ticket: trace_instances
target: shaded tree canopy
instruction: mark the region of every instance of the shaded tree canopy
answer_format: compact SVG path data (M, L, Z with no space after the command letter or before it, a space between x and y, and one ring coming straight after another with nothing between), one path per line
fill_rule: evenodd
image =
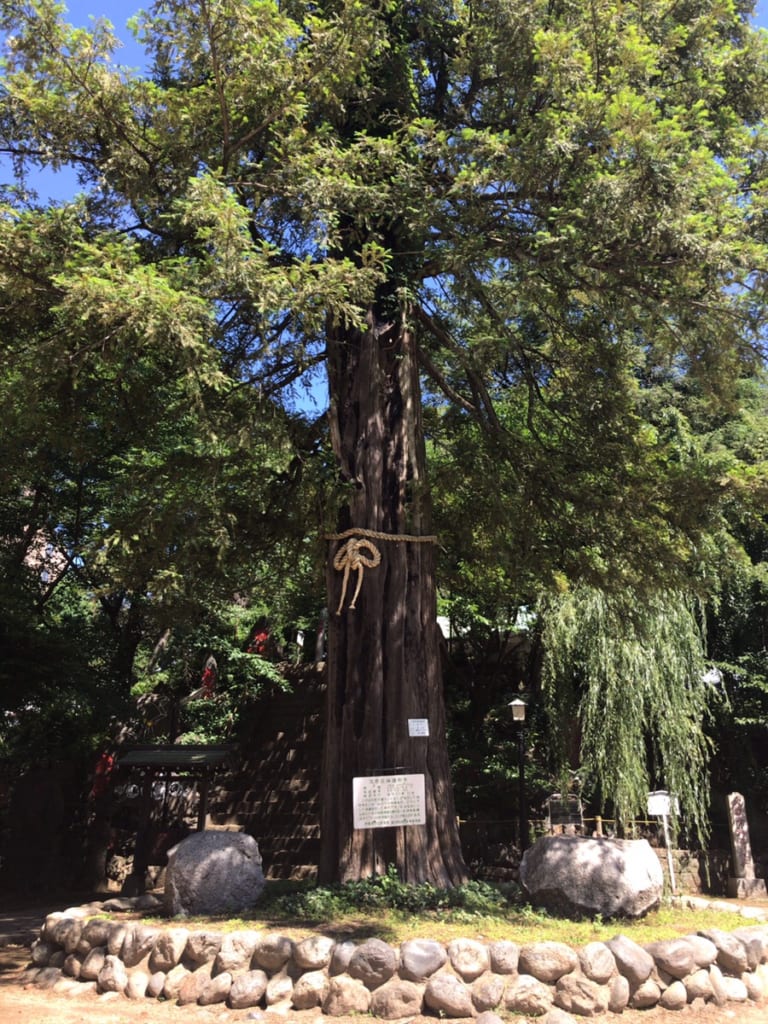
M120 67L110 24L71 30L51 0L2 4L7 39L0 149L13 160L21 187L6 189L0 228L0 386L8 413L8 513L18 556L39 522L65 532L71 570L87 571L103 596L131 592L131 609L166 598L181 607L204 578L222 594L248 584L242 565L268 538L352 526L397 535L440 535L443 579L488 606L526 605L580 583L605 591L708 593L716 585L725 550L723 512L739 474L696 440L696 418L725 416L738 405L737 384L760 363L765 302L765 38L749 26L749 2L451 2L160 0L134 22L150 61L145 76ZM434 626L434 553L428 545L386 544L379 596L332 623L329 671L337 750L356 748L351 769L360 773L401 755L387 717L426 702L441 732L438 640ZM390 848L375 837L339 873L376 871L390 853L411 877L452 883L463 875L459 855L435 837L429 850ZM41 207L23 184L30 168L76 167L83 194L63 207ZM290 400L324 360L330 373L330 449ZM440 805L448 766L435 735L424 769ZM330 573L328 605L335 609L341 581ZM620 794L622 806L636 803L635 783ZM332 829L352 844L346 820Z

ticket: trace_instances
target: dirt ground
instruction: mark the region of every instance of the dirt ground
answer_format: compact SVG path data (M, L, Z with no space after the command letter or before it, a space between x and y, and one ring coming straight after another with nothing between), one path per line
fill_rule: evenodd
M263 1024L327 1024L360 1024L361 1017L337 1018L322 1017L318 1010L295 1012L285 1015L257 1009L235 1011L222 1007L177 1006L173 1003L147 999L134 1002L116 994L98 996L72 983L72 995L61 991L42 990L24 984L23 973L29 962L29 951L27 947L10 945L0 949L0 1024L233 1024L240 1021L259 1021ZM719 1008L712 1005L687 1007L676 1012L657 1009L625 1012L622 1016L603 1015L589 1019L596 1024L674 1024L768 1024L768 1000L761 1004L731 1004ZM408 1024L435 1024L437 1018L415 1017L409 1019ZM523 1024L522 1018L514 1017L515 1024Z

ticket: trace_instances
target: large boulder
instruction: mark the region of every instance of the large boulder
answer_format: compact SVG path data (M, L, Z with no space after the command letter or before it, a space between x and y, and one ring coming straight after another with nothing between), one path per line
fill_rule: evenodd
M521 882L532 903L567 916L640 917L659 905L663 889L663 876L659 859L645 840L627 840L556 835L542 837L523 855L520 871Z
M242 833L210 831L202 831L188 836L168 852L164 901L167 912L172 916L221 915L236 915L252 908L263 891L265 883L258 845L252 837Z

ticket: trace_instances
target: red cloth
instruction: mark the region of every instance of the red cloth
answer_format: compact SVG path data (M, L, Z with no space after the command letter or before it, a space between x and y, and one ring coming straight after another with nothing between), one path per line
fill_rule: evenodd
M93 798L97 798L105 794L109 787L110 778L115 766L115 760L114 756L104 751L100 756L94 771L94 779L90 795Z

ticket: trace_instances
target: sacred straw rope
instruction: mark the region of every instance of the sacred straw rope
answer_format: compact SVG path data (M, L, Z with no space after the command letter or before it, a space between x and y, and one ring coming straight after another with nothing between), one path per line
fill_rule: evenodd
M347 540L336 553L333 560L333 568L343 572L342 592L336 614L340 615L345 599L350 571L357 571L358 575L355 591L349 609L354 610L361 587L365 568L376 568L381 562L381 553L369 538L381 541L397 542L436 543L438 537L429 535L421 536L400 534L396 535L362 528L352 528L338 534L325 534L325 540ZM368 555L362 554L363 549L367 551Z

